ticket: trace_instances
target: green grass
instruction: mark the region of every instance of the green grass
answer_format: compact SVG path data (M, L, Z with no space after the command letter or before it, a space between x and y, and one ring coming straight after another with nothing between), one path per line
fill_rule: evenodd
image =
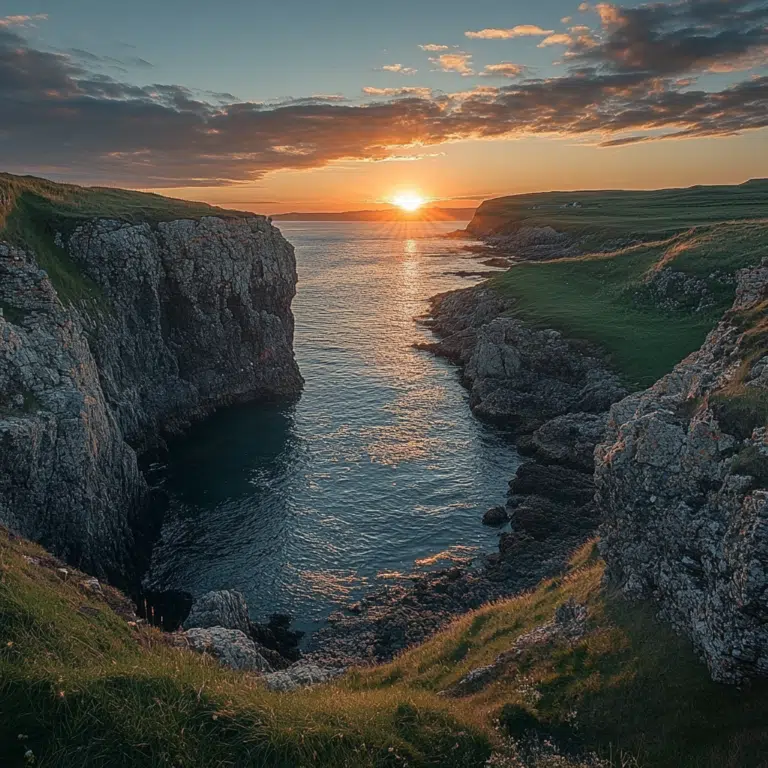
M722 186L696 186L691 188L644 191L599 191L549 192L511 196L486 201L478 209L469 230L476 232L511 232L522 226L551 226L560 231L589 236L597 232L605 240L618 236L637 236L642 237L667 235L700 225L739 220L764 218L768 209L768 179L755 179L740 185ZM578 208L563 208L559 207L575 201L582 205Z
M768 747L768 726L764 717L768 691L763 683L741 690L714 684L685 641L657 623L649 606L627 604L601 587L603 567L591 543L574 555L569 572L525 595L482 608L461 618L424 645L408 651L386 666L355 670L335 683L289 694L268 693L256 676L224 670L211 660L171 646L162 634L151 628L130 626L110 606L119 609L125 602L113 589L102 599L84 591L74 570L62 580L53 561L38 547L0 533L0 743L7 766L22 766L26 749L32 750L38 766L85 768L93 766L262 766L266 768L408 766L443 768L482 768L493 749L503 750L506 730L519 737L522 729L553 736L580 752L597 754L613 766L632 764L657 768L748 768L759 766ZM523 633L550 619L556 607L571 597L589 607L588 634L571 646L559 641L526 650L495 683L462 699L438 695L470 670L491 662ZM578 757L569 762L535 762L531 765L582 765ZM41 565L25 561L24 555L42 558Z
M55 234L68 232L86 219L106 218L129 222L146 222L152 224L181 218L196 219L205 216L221 216L225 218L241 218L253 215L242 211L230 211L203 204L168 198L159 195L118 189L95 187L91 188L55 183L44 179L0 174L0 240L31 250L42 268L46 270L63 303L87 304L94 303L105 309L106 303L99 289L68 256L66 252L55 244Z
M768 224L761 222L743 222L694 228L678 235L629 247L613 252L599 252L578 257L544 262L525 262L514 266L490 283L503 294L515 300L513 314L537 326L556 328L569 337L593 343L607 354L610 361L632 387L648 387L687 355L699 347L708 333L733 302L734 282L721 279L724 274L732 277L737 269L759 263L768 253ZM669 268L703 280L709 289L714 304L705 311L664 308L648 289L647 282L660 268ZM720 277L709 277L717 271Z

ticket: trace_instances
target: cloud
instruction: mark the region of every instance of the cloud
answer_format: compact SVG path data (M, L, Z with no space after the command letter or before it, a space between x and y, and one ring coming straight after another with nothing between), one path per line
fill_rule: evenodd
M341 95L317 95L267 104L216 97L175 84L134 85L100 72L83 59L36 48L12 27L0 27L0 153L6 170L91 183L113 183L144 188L224 185L255 180L276 170L319 168L336 161L374 161L433 150L440 144L456 140L504 138L531 135L579 138L608 147L641 142L731 135L768 126L768 75L733 77L727 88L700 72L760 51L765 20L761 4L739 0L726 3L703 0L679 0L674 4L599 11L600 29L573 34L567 51L569 68L563 75L545 78L521 77L498 87L478 87L455 93L437 93L422 89L378 89L365 92L373 99L362 104L346 103ZM458 50L434 61L462 74L472 70L470 55ZM589 36L594 43L579 42Z
M15 15L0 17L0 28L15 26L26 26L35 22L47 20L47 14L36 14L34 15Z
M509 62L501 62L496 64L486 65L480 75L482 76L493 77L516 78L521 76L526 70L525 66Z
M554 30L547 30L535 25L517 25L517 26L505 29L495 28L489 28L476 31L469 31L465 32L465 36L472 39L509 39L528 36L544 36L552 34Z
M572 43L572 39L571 35L563 33L556 33L548 36L539 43L537 47L541 48L554 45L569 45Z
M429 52L436 52L447 51L451 48L447 45L431 44L422 44L418 46L421 50Z
M432 93L432 89L427 87L418 87L382 88L367 86L362 89L364 95L391 98L395 97L402 98L417 96L426 99L430 97Z
M569 55L572 62L595 65L617 72L644 72L660 76L669 76L694 71L733 71L765 63L768 52L768 3L762 0L684 0L674 3L658 3L628 9L611 3L599 3L593 7L600 20L601 30L593 35L571 36Z
M472 67L472 55L461 51L453 53L448 53L428 59L443 72L454 72L466 76L474 74Z
M401 64L397 63L398 64L384 65L377 70L384 71L408 76L416 74L418 70L413 68L407 67Z

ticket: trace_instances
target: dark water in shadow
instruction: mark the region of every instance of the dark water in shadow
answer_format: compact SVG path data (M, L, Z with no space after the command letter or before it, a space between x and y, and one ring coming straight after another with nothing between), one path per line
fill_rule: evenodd
M298 403L262 404L231 408L194 427L149 474L151 481L167 490L172 502L147 580L154 588L187 590L196 595L212 589L235 588L245 593L254 620L279 610L295 615L299 629L315 630L331 611L355 599L366 586L413 571L496 548L498 532L480 525L482 512L501 501L519 460L513 446L502 433L477 421L470 413L455 367L411 347L414 341L431 338L412 318L425 312L430 295L473 283L445 273L477 267L460 249L461 244L434 236L457 227L456 223L395 225L344 223L283 224L283 232L296 247L300 281L294 308L296 319L295 353L307 385Z

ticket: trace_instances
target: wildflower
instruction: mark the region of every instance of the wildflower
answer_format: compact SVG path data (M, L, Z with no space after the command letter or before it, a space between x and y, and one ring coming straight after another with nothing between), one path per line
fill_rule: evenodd
M24 754L24 758L27 764L32 764L35 762L35 756L32 750L28 749Z

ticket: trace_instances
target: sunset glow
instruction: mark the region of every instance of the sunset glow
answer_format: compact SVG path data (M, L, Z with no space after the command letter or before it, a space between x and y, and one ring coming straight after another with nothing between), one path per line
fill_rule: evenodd
M396 206L407 212L413 212L421 208L428 201L421 195L414 192L404 192L396 195L391 198L391 203Z

